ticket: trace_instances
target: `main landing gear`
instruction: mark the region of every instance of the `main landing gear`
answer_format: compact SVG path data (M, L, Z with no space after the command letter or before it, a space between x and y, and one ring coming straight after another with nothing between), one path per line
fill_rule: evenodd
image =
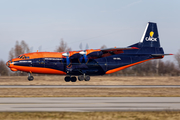
M28 79L29 81L33 81L34 77L30 74L32 73L28 73Z
M88 75L84 75L86 74L82 75L79 75L78 78L79 81L84 81L82 80L89 81L90 80L90 76ZM67 76L63 79L67 82L68 82L72 81L70 82L76 82L77 80L77 78L75 77Z
M77 80L77 78L75 77L67 76L63 79L67 82L71 82L69 81L73 82L76 82Z
M89 81L90 80L90 76L88 75L79 75L78 78L79 81L84 81L82 80Z

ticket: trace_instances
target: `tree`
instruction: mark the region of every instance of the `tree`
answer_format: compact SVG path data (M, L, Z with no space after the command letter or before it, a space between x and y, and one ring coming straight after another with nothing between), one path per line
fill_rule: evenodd
M179 69L180 67L180 48L178 51L174 56L178 64Z
M12 49L9 51L9 59L13 59L15 57L14 54L14 48L10 48Z
M10 52L9 50L9 59L13 59L14 57L18 57L20 55L25 53L29 53L30 51L29 47L28 46L23 39L19 45L19 41L16 41L16 43L14 48L11 48Z
M16 57L22 54L23 54L23 50L21 45L20 45L18 41L16 41L16 44L14 50L14 56Z
M169 75L174 76L175 75L179 75L179 71L176 67L174 63L170 61L164 61L166 62L160 61L159 65L159 69L158 72L159 70L159 75Z
M102 45L100 49L104 49L108 47L105 45L103 45L103 47Z
M71 50L72 49L68 47L66 42L63 41L65 40L61 39L60 45L56 48L55 52L67 52Z
M23 39L21 42L22 52L25 53L29 53L30 51L29 47L28 46Z
M3 75L8 75L8 71L9 72L7 67L6 66L4 61L2 60L0 60L0 76Z

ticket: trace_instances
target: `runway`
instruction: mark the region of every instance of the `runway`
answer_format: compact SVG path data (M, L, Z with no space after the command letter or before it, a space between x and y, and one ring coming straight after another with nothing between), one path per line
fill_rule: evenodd
M180 88L180 85L0 85L0 88Z
M96 111L173 111L180 110L180 97L44 97L42 98L0 98L0 111L6 111L10 112L17 111L21 112L26 111L30 112L43 111L51 112L54 111L54 112L61 111L81 112Z

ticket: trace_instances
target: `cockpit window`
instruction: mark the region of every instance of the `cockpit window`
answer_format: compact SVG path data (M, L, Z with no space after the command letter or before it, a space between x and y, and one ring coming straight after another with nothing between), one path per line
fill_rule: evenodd
M18 56L18 58L23 59L29 59L29 56L21 55L22 56Z

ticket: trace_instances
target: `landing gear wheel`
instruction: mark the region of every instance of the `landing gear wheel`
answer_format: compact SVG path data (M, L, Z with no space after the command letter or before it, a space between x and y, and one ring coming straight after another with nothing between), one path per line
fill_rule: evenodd
M76 82L77 80L77 78L75 77L71 77L71 82Z
M33 81L34 77L32 76L28 76L28 80L31 81Z
M71 77L68 76L63 79L67 82L70 82L71 81Z
M84 76L83 75L79 75L78 78L79 81L83 81L84 80Z
M85 81L89 81L90 80L90 76L88 75L86 75L84 79Z

